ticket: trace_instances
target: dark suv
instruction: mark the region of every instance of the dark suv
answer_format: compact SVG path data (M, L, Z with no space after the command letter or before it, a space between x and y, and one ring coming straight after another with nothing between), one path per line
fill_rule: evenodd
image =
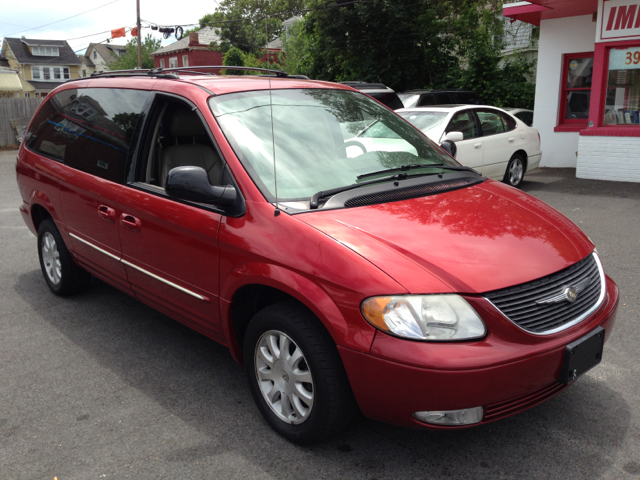
M428 90L424 89L417 89L403 92L398 94L405 108L411 108L419 106L426 106L460 104L460 105L469 104L479 105L484 104L475 92L455 89Z
M339 82L361 91L384 104L390 108L396 110L404 107L403 103L397 94L390 88L380 83L371 83L354 81Z

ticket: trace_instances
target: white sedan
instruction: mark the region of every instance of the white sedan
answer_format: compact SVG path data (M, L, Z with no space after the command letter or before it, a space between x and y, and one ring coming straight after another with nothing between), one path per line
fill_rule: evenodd
M396 110L398 114L413 124L435 142L439 144L446 140L454 141L457 148L456 159L463 165L474 168L487 177L503 181L511 186L518 186L522 181L525 173L538 167L541 159L540 137L537 129L527 126L523 121L496 107L472 105L447 105L445 106L408 108Z

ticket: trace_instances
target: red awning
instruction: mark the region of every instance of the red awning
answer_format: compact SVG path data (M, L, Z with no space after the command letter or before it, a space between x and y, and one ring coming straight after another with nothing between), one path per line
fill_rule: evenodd
M548 19L578 16L583 15L590 15L597 12L598 4L598 0L530 0L507 4L503 5L503 16L517 20L519 20L536 25L540 25L540 21Z

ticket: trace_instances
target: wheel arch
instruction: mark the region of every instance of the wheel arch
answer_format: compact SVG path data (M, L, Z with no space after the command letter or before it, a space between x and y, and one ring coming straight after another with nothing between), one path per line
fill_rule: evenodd
M317 317L337 345L342 344L338 339L344 339L348 332L347 322L340 310L326 291L306 277L280 266L256 263L244 265L229 276L222 288L220 297L222 326L232 356L239 363L243 364L242 344L247 326L252 318L260 309L285 300L292 300L303 306ZM373 333L369 341L365 340L367 352L373 338Z
M53 219L54 222L59 223L58 213L54 207L49 197L44 192L37 190L33 191L29 200L29 215L35 229L36 235L40 224L44 219L49 218Z
M38 203L32 205L30 213L31 220L36 232L39 230L39 227L43 220L48 219L48 218L53 219L53 217L45 207Z
M518 149L520 150L515 151L512 156L513 158L513 155L519 154L523 157L524 165L524 173L528 172L527 171L528 165L528 156L527 152L523 149Z

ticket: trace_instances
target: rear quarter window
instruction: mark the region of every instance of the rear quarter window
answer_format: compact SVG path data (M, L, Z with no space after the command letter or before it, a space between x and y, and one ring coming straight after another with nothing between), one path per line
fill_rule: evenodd
M50 97L42 107L32 122L26 137L27 148L46 157L54 159L74 168L101 178L119 183L124 183L126 165L138 121L146 103L153 96L151 92L123 89L90 88L65 90Z
M515 115L515 116L524 122L527 126L532 126L533 120L533 112L520 112Z

